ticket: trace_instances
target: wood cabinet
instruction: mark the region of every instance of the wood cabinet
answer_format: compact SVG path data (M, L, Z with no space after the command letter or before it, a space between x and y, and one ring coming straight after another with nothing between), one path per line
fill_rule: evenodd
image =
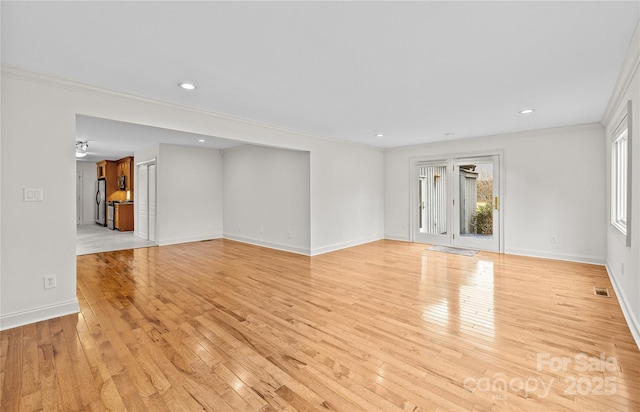
M104 160L96 163L97 167L97 179L106 178L106 166L107 162L108 161Z
M134 228L134 222L133 203L115 203L114 208L114 227L119 230L123 232L128 231L132 231Z
M118 168L118 181L120 190L130 191L132 196L133 188L133 163L134 165L133 157L129 156L118 160L117 162Z
M117 162L108 160L104 160L96 163L97 167L97 179L105 178L106 201L120 200L118 192L117 177L118 170Z
M133 201L134 188L133 177L134 158L130 156L117 160L118 161L104 160L96 163L97 167L97 179L105 178L106 183L106 201ZM127 192L130 195L127 197Z

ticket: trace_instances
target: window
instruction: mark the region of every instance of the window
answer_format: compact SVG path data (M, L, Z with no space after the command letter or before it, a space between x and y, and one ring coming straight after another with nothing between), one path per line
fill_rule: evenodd
M627 188L628 176L628 132L627 117L624 118L614 133L611 148L611 164L612 168L611 173L612 178L611 187L611 222L622 234L627 235L627 208L628 204L627 200L628 196Z

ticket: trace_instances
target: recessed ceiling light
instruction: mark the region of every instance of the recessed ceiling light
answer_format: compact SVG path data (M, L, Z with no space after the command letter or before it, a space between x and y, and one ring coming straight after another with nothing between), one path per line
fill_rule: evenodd
M376 134L375 136L379 138L384 137L384 134L380 133Z
M525 109L523 109L518 112L521 114L529 114L535 112L535 109L529 108Z
M186 82L180 82L182 83L178 83L178 86L184 89L188 90L192 90L196 89L196 86L194 84Z
M204 139L199 139L198 142L203 143L207 140Z

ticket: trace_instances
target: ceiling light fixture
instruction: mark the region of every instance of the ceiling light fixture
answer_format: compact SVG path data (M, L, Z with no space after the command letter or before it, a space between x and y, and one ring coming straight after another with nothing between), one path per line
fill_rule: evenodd
M380 138L384 137L384 134L380 133L379 133L375 135L376 137Z
M206 140L202 138L197 141L201 143L207 142L206 141Z
M88 141L76 141L76 158L81 158L86 156L87 154L88 145Z
M180 82L182 83L178 83L178 86L186 90L192 90L196 89L196 86L192 83L184 82Z
M528 108L527 109L523 109L518 112L521 114L530 114L536 111L534 110L536 109Z

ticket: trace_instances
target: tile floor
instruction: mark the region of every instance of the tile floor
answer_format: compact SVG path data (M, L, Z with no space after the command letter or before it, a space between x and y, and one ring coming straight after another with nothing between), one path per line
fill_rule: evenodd
M133 236L133 232L121 232L117 230L113 230L94 224L86 224L82 225L77 225L76 250L76 255L83 255L110 251L148 247L157 246L153 242L138 238Z

